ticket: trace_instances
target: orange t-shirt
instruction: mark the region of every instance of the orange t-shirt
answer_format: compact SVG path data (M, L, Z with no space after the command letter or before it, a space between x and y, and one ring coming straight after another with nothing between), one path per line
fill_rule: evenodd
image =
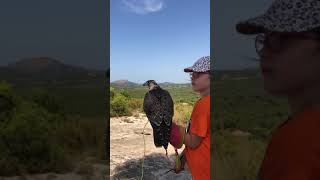
M205 96L198 101L195 105L193 111L191 115L191 123L189 132L198 136L203 137L203 139L200 144L196 149L191 149L187 147L185 148L186 160L191 172L192 176L194 180L210 180L210 96Z
M320 180L320 108L318 109L308 109L298 114L284 123L275 131L269 144L258 176L258 180Z

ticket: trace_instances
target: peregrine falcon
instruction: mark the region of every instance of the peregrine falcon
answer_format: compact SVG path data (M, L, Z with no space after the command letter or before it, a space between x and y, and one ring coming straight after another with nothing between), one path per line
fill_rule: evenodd
M163 146L167 153L167 149L169 141L171 128L172 120L174 113L174 106L173 101L168 91L163 89L153 80L147 80L142 86L149 86L149 91L145 95L143 104L143 108L150 123L153 129L154 143L157 148Z

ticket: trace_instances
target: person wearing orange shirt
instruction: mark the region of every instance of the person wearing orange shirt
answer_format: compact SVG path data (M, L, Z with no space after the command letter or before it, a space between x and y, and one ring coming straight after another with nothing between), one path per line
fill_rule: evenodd
M174 168L176 173L178 173L184 169L185 163L187 163L190 170L192 176L194 180L210 180L210 56L205 56L196 61L193 66L184 69L184 71L190 73L192 84L193 90L200 93L201 98L196 102L191 115L191 119L188 126L186 131L183 127L173 123L171 131L170 142L176 149L181 148L184 143L185 148L181 154L180 162L176 163Z
M260 60L260 67L263 77L264 86L266 90L272 94L284 97L288 99L290 114L289 118L274 131L268 146L258 174L258 180L320 180L320 68L320 0L275 0L269 8L263 15L238 23L236 27L237 31L243 34L257 34L255 42L256 50Z

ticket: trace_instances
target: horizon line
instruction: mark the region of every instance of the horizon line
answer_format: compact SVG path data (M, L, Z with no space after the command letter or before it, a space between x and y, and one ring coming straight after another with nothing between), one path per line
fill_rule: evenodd
M159 82L161 81L157 82L159 84L165 83L180 84L191 84L191 82L177 82L163 81ZM126 81L137 84L144 84L139 82L138 82L125 79L119 79L117 80L110 80L110 84L111 83L118 81Z

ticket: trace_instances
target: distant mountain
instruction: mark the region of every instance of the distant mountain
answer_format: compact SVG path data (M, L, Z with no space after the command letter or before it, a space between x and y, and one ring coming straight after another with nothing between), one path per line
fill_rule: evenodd
M113 87L120 88L127 88L140 86L139 84L126 80L116 80L118 81L114 81L109 84Z
M6 66L0 67L0 80L15 81L13 82L22 81L77 81L95 79L99 78L100 79L105 78L105 72L101 71L85 69L86 68L65 64L58 60L48 57L35 57L33 58L27 58L21 59L13 63L11 63Z
M159 83L160 86L165 86L176 85L176 83L168 82L162 82L164 83Z
M129 88L142 87L142 84L135 83L128 80L117 80L112 82L109 84L113 87L118 88ZM183 84L168 82L161 82L163 83L158 83L160 87L166 88L171 87L188 87L192 85L189 83L183 83Z
M51 72L56 71L63 71L71 69L71 66L66 65L55 59L47 57L38 57L34 58L27 58L19 60L13 63L8 64L8 68L18 71L22 73L37 73L47 71Z

